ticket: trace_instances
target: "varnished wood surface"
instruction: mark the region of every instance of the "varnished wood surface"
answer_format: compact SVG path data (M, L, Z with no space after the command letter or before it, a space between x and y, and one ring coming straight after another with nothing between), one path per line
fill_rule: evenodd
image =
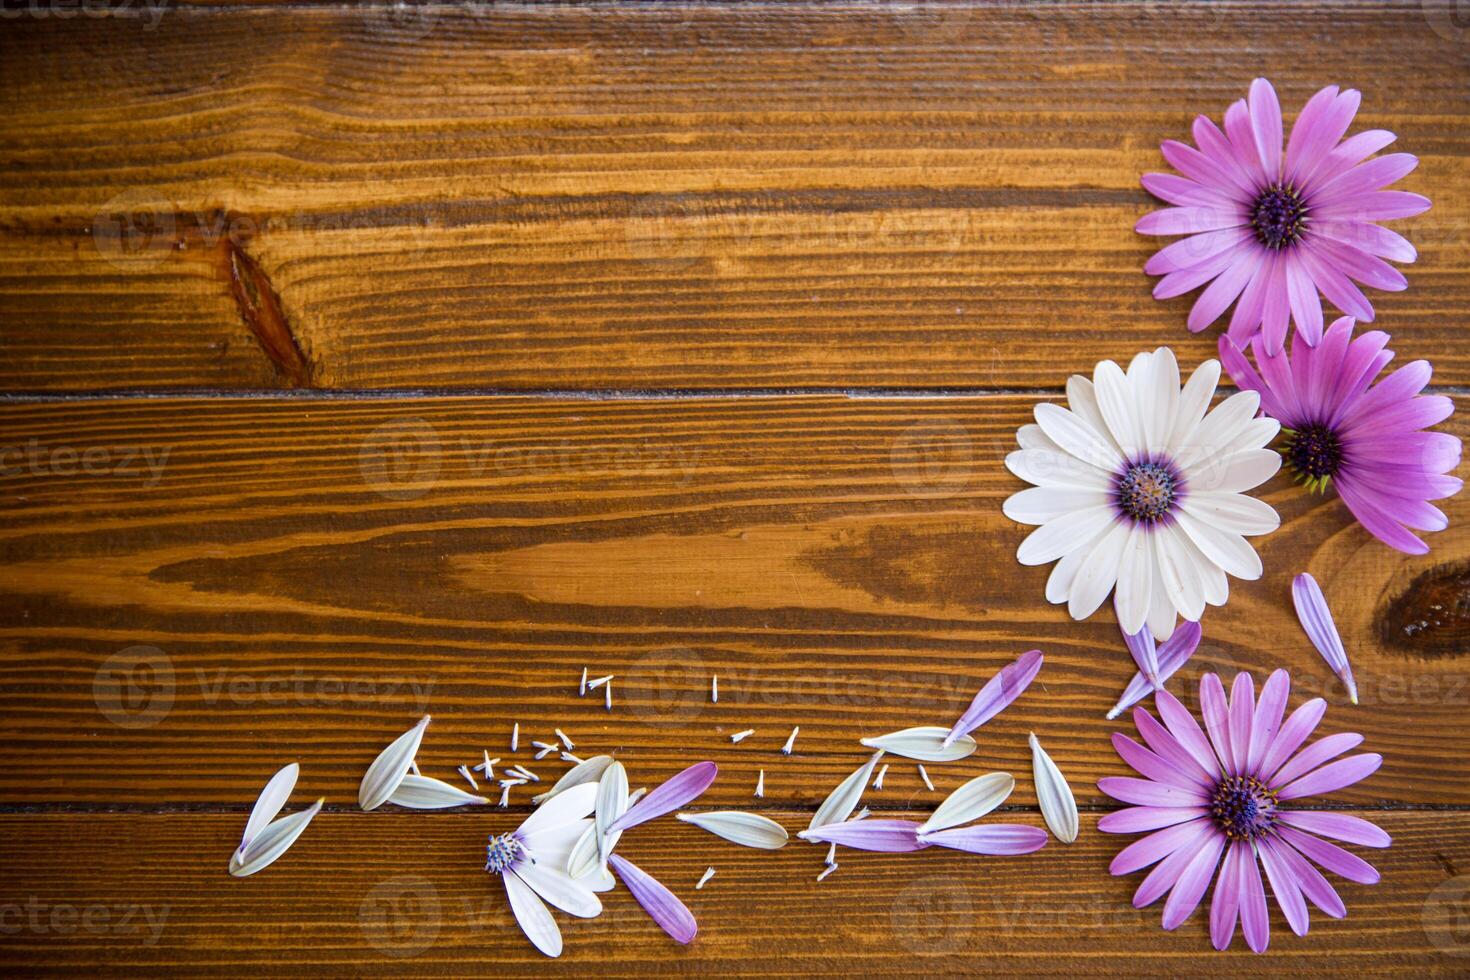
M1164 168L1159 141L1186 138L1194 114L1220 115L1258 73L1273 77L1290 117L1316 88L1336 82L1365 92L1356 128L1391 128L1422 166L1400 185L1435 200L1427 215L1393 225L1419 246L1409 292L1371 297L1405 357L1434 356L1442 382L1470 383L1470 356L1456 339L1470 296L1470 103L1465 94L1466 28L1435 0L1390 4L1217 3L429 6L391 17L377 4L169 10L154 22L139 0L131 20L27 18L7 22L0 43L0 388L25 391L152 388L517 388L1053 387L1111 343L1130 350L1167 341L1193 360L1213 350L1213 332L1191 338L1181 327L1191 298L1156 303L1142 265L1159 243L1131 231L1152 206L1138 175ZM262 301L239 290L240 256L256 270ZM119 237L124 214L138 232Z
M605 895L603 916L589 922L560 917L566 953L554 962L538 955L515 929L500 882L482 871L484 836L515 827L521 814L433 815L322 813L285 860L248 880L232 880L223 871L244 822L244 814L60 814L0 818L0 857L9 872L0 887L0 911L17 930L4 937L8 969L39 975L170 973L300 976L306 962L315 976L453 974L608 976L763 972L782 975L904 975L1181 976L1282 970L1309 975L1462 976L1469 944L1459 923L1464 889L1442 888L1446 875L1470 865L1470 816L1413 811L1373 816L1394 837L1391 849L1365 853L1384 876L1376 886L1341 883L1346 920L1314 914L1307 937L1293 936L1273 906L1271 946L1265 957L1247 952L1239 935L1227 955L1211 950L1203 910L1171 934L1158 928L1159 906L1135 911L1128 902L1141 876L1111 878L1106 871L1119 839L1095 832L1096 813L1084 813L1080 840L1023 857L989 858L936 850L893 856L839 851L839 871L817 884L826 849L798 841L775 853L742 849L667 818L629 832L618 851L676 891L700 921L695 945L680 948L659 931L622 888ZM766 811L794 831L808 814ZM80 864L92 869L85 886L64 869ZM702 890L692 887L708 865L718 873ZM1035 816L1007 814L1004 820L1037 823Z

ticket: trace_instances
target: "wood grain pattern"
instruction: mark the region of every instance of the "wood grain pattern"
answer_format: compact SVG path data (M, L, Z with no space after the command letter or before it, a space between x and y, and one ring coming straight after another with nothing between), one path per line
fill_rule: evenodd
M300 759L309 791L347 800L375 751L426 710L436 715L424 759L445 772L505 743L512 722L543 735L561 725L586 749L623 751L655 780L705 755L728 767L719 802L745 802L762 767L773 801L812 806L862 759L859 737L955 719L982 681L1024 649L1042 647L1050 659L1036 690L982 731L984 751L940 781L997 768L1028 771L1025 732L1038 730L1086 803L1101 803L1094 780L1119 770L1104 717L1134 669L1107 614L1078 625L1042 598L1047 569L1016 566L1013 551L1027 531L1001 516L1001 500L1022 485L1001 464L1033 401L1026 397L943 399L754 398L627 401L536 399L85 401L0 407L11 445L0 542L7 568L0 587L0 736L16 750L0 774L0 801L15 804L122 803L153 806L247 801L281 761ZM1470 540L1459 530L1437 536L1431 556L1409 559L1372 541L1333 499L1312 498L1279 477L1266 492L1285 524L1260 544L1267 576L1233 586L1230 605L1206 614L1206 640L1179 690L1205 670L1290 668L1303 695L1324 693L1334 705L1327 730L1361 730L1391 764L1340 798L1359 803L1469 804L1467 668L1435 576L1467 574ZM1287 598L1293 574L1312 569L1336 606L1364 701L1354 709L1300 631ZM163 464L153 475L81 470L88 450L106 450L116 470L126 448ZM581 667L615 675L615 711L575 696ZM893 799L912 799L920 783L902 763ZM775 752L793 724L803 726L798 751L789 761ZM1453 528L1470 519L1463 497L1447 503ZM721 676L721 703L708 704L709 675ZM749 726L760 734L734 747L727 734ZM1392 606L1402 628L1385 636L1383 611ZM1463 405L1450 427L1467 432Z
M701 5L420 7L395 20L383 5L168 10L160 20L17 19L0 37L0 317L0 389L32 391L137 388L516 388L1051 387L1098 357L1168 341L1193 361L1213 350L1213 334L1191 337L1182 329L1189 298L1156 303L1141 266L1155 244L1130 230L1150 204L1138 174L1163 167L1158 142L1185 136L1194 113L1219 114L1262 71L1274 77L1290 113L1323 83L1354 84L1366 93L1359 127L1390 127L1423 164L1403 185L1436 200L1430 213L1398 226L1421 248L1408 293L1372 296L1403 357L1434 356L1441 382L1470 383L1470 354L1454 340L1470 296L1470 152L1464 28L1433 0L1392 4ZM250 330L250 311L233 300L226 254L247 256L278 301L289 339Z
M1214 975L1223 971L1272 969L1312 975L1463 976L1469 945L1459 924L1470 854L1470 815L1368 812L1395 838L1391 849L1363 852L1384 875L1376 887L1335 881L1349 910L1346 921L1314 914L1308 937L1293 937L1273 907L1271 948L1264 958L1246 952L1238 935L1228 954L1211 950L1203 912L1170 934L1158 928L1159 907L1135 911L1129 901L1139 878L1110 879L1106 864L1126 840L1095 832L1096 814L1088 812L1078 842L1018 858L987 858L950 852L887 855L840 852L838 872L817 885L825 849L797 842L773 853L738 848L666 818L628 833L618 850L674 890L699 918L700 934L688 949L671 943L621 888L605 896L604 915L588 923L558 915L567 948L560 961L541 958L513 925L500 884L482 871L484 835L515 826L521 816L323 813L284 859L251 879L233 880L223 870L245 820L242 814L0 816L0 861L8 870L0 889L7 968L33 975L219 972L268 976L300 975L304 961L329 976L460 974L491 968L497 976L595 975L623 977L705 971L840 975ZM717 876L699 892L692 887L708 864ZM800 826L796 814L772 812L789 827ZM1008 821L1037 823L1035 814L1008 814ZM91 870L84 879L67 870L80 864Z

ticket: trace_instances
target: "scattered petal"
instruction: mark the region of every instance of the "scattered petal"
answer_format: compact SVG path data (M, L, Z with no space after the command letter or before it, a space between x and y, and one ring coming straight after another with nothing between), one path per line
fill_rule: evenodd
M764 798L765 793L764 780L764 771L762 768L759 772L758 779L754 794L755 798Z
M1293 583L1293 600L1301 625L1311 641L1328 665L1346 686L1351 702L1357 705L1358 697L1355 681L1345 649L1322 591L1313 576L1305 572L1297 575Z
M554 731L559 740L561 741L567 750L575 749L575 743L560 729L555 727Z
M1059 769L1032 732L1029 739L1032 755L1034 782L1043 817L1048 826L1059 841L1070 844L1076 840L1079 832L1079 817L1074 795Z
M944 737L943 743L946 747L992 718L1017 698L1030 684L1042 665L1043 656L1040 650L1032 650L1020 656L1017 660L1003 668L979 690L971 704Z
M286 852L320 810L324 801L319 799L308 808L272 822L255 835L249 843L236 851L230 860L229 871L232 876L241 877L252 875L270 865Z
M490 803L485 797L464 792L457 787L435 778L406 774L387 801L409 809L441 809L465 805L477 805Z
M817 876L816 880L819 882L823 880L838 869L838 865L834 862L828 864L822 872Z
M889 768L888 764L884 764L878 773L872 784L874 789L881 790L883 786L884 779Z
M359 806L366 811L372 811L390 798L407 773L421 742L424 731L430 721L430 716L425 715L415 726L396 739L379 754L365 774L359 787Z
M594 818L597 835L597 849L600 862L605 864L612 847L610 840L610 828L627 811L628 783L625 769L621 763L615 761L605 772L598 784L594 814Z
M599 755L580 762L560 778L551 789L533 798L533 803L540 804L575 786L600 780L603 773L614 761L610 755Z
M865 819L825 825L809 829L798 834L802 839L836 844L861 850L884 852L906 852L920 850L929 845L920 841L918 834L919 822L899 819Z
M977 745L972 737L962 734L955 738L948 738L952 731L936 726L921 726L877 737L861 739L861 744L868 747L883 750L903 757L922 761L939 762L955 761L967 757L976 751Z
M1198 647L1202 634L1200 623L1193 621L1185 621L1175 631L1157 650L1159 680L1166 684L1170 677L1189 660ZM1153 692L1156 687L1140 672L1136 672L1114 708L1106 716L1108 720L1115 719Z
M993 772L972 779L951 793L920 828L919 833L928 833L957 826L977 820L994 810L1006 800L1014 789L1015 780L1009 773Z
M711 680L711 699L712 703L718 703L719 696L718 683L718 679L717 675L712 675Z
M881 748L870 757L868 762L844 779L829 795L813 816L809 824L809 829L814 829L828 824L839 823L847 819L860 801L861 797L875 766L884 753Z
M778 823L762 815L740 811L712 811L714 812L682 813L675 814L677 819L696 826L733 843L748 847L762 849L778 849L784 846L789 838L788 832Z
M291 763L277 771L267 783L257 800L248 819L239 849L242 852L250 842L273 821L288 800L299 778L299 764Z
M1137 633L1123 633L1126 646L1139 670L1148 682L1156 688L1162 684L1160 677L1160 665L1154 637L1146 624Z
M637 804L629 808L609 829L626 830L684 806L702 794L714 782L719 770L714 762L704 761L689 767L669 779L651 792Z
M627 887L635 899L662 929L678 943L687 944L695 938L697 931L697 924L692 914L681 901L659 882L619 855L610 855L610 866Z
M730 737L731 743L739 743L749 736L754 733L755 729L747 729L732 734Z
M510 742L510 747L512 752L518 751L519 731L519 727L518 722L513 725L513 730Z
M991 824L943 830L923 835L920 839L922 845L932 845L986 855L1015 855L1033 852L1042 848L1047 840L1047 833L1039 828L1021 825Z

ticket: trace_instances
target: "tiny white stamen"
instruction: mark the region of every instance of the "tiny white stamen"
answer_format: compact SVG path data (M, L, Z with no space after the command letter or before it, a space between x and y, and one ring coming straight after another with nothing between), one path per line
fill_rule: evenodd
M519 729L518 722L513 725L513 730L510 742L510 747L512 752L518 751Z
M470 770L467 766L463 765L458 767L459 773L469 782L475 792L478 792L479 787Z
M874 789L882 790L884 778L889 768L888 764L884 764L881 768L877 776L872 785Z
M711 682L711 695L712 703L718 703L719 698L718 681L717 675L712 675Z
M551 746L540 750L535 754L534 759L539 761L540 760L549 754L554 753L558 751L557 747Z
M704 886L716 873L714 867L708 867L695 886L697 890L701 890Z
M500 758L491 759L488 755L488 751L482 750L483 754L483 762L473 767L474 771L479 771L484 775L487 780L493 778L494 772L493 767L500 762Z
M607 675L587 682L587 690L594 690L603 685L611 681L615 675Z
M856 820L861 820L866 818L870 815L870 811L869 807L865 806L851 819Z
M758 798L764 798L764 771L762 768L759 772L757 785L755 791L754 796Z
M748 729L735 733L730 736L731 743L738 743L750 735L754 733L755 729Z
M576 748L574 743L561 729L557 728L554 731L558 738L564 745L566 749L570 750Z
M830 864L818 875L816 880L819 882L825 879L829 875L838 869L838 865L834 863Z
M930 791L934 791L935 788L925 768L921 763L917 767L919 773L925 784Z
M610 681L604 688L605 694L605 704L606 710L610 711L612 707L612 686Z
M826 864L831 865L836 865L836 844L832 842L826 860Z
M793 749L796 738L799 732L799 726L795 726L781 750L783 754L790 755Z
M561 760L575 764L581 764L584 760L569 752L564 751L560 755Z
M534 773L523 766L517 765L511 770L518 775L535 782L541 782L540 778Z
M585 696L587 690L588 676L588 672L585 666L582 671L579 687L579 696Z
M410 762L410 768L412 772L416 775L421 775L419 768L415 760Z
M501 786L507 788L512 786L523 785L529 781L523 778L503 778L499 780Z
M504 808L508 807L510 790L511 786L505 784L498 806Z
M555 751L560 749L560 745L555 745L539 741L533 740L531 744L538 749Z

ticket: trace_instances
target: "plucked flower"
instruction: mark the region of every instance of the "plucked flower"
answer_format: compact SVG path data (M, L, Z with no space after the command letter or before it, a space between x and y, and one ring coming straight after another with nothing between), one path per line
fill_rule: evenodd
M1178 616L1198 622L1206 604L1223 605L1228 595L1227 573L1243 579L1259 578L1263 565L1246 537L1274 531L1280 521L1272 507L1243 493L1270 478L1281 465L1279 454L1264 448L1278 433L1276 422L1255 417L1261 400L1253 390L1235 393L1210 410L1220 370L1218 361L1204 361L1181 390L1178 364L1170 348L1137 354L1125 372L1110 359L1097 364L1092 381L1075 374L1067 383L1068 408L1046 402L1035 406L1036 424L1023 425L1016 435L1020 449L1007 455L1007 468L1034 486L1013 495L1004 503L1004 514L1019 523L1041 525L1018 546L1017 559L1026 566L1057 562L1045 587L1048 601L1066 604L1073 619L1088 618L1113 591L1120 625L1127 634L1137 634L1146 624L1160 642L1171 637Z
M1280 422L1284 436L1282 454L1286 467L1311 490L1323 493L1330 485L1362 526L1385 544L1411 554L1425 554L1429 547L1411 531L1439 531L1449 525L1444 513L1428 502L1458 493L1463 481L1448 474L1460 463L1461 441L1450 433L1423 431L1451 415L1454 401L1445 395L1420 395L1432 375L1428 361L1415 361L1373 382L1394 355L1386 347L1389 337L1379 330L1352 337L1353 321L1346 316L1333 323L1316 347L1294 341L1289 350L1269 355L1259 341L1251 343L1256 367L1227 336L1220 341L1221 360L1239 388L1260 393L1262 413Z
M1187 322L1192 332L1206 328L1235 303L1228 335L1241 345L1260 332L1270 353L1281 350L1291 320L1313 346L1320 339L1324 320L1318 293L1346 314L1371 322L1375 311L1356 283L1390 291L1406 289L1406 278L1385 260L1412 263L1418 253L1407 240L1376 222L1414 216L1428 209L1431 201L1419 194L1383 189L1411 172L1419 161L1409 153L1394 153L1367 160L1396 139L1392 132L1370 129L1343 140L1362 99L1359 91L1328 86L1308 100L1293 127L1283 153L1282 111L1271 83L1260 77L1252 82L1248 95L1225 111L1223 132L1207 116L1197 116L1192 130L1198 149L1170 139L1161 145L1164 158L1181 174L1148 173L1141 178L1144 188L1173 206L1144 215L1135 228L1142 234L1187 236L1162 248L1145 264L1146 273L1164 276L1153 289L1156 299L1175 297L1208 283L1195 302Z
M570 851L591 823L597 792L597 783L583 783L554 796L539 807L513 832L490 836L487 847L485 871L501 875L515 919L537 949L547 956L558 957L563 949L560 931L545 902L577 917L593 918L603 910L596 892L610 889L614 883L605 871L575 881L565 871Z
M1113 735L1114 748L1141 777L1108 777L1098 781L1100 790L1130 807L1102 816L1098 830L1113 833L1148 833L1116 854L1109 871L1123 876L1153 866L1134 894L1133 906L1143 908L1167 894L1161 922L1168 931L1188 920L1215 878L1209 931L1216 949L1228 948L1239 918L1248 947L1262 953L1269 943L1266 883L1294 933L1304 936L1309 924L1307 901L1335 919L1346 915L1344 903L1316 866L1358 883L1375 884L1379 873L1357 856L1324 838L1370 847L1388 847L1391 838L1373 823L1340 811L1294 809L1290 804L1352 785L1378 770L1382 756L1368 753L1338 758L1364 741L1360 734L1327 735L1302 748L1325 713L1325 700L1313 698L1284 718L1291 681L1286 671L1278 670L1267 679L1257 700L1249 673L1236 674L1229 699L1218 676L1206 673L1199 684L1203 731L1188 710L1164 689L1154 693L1162 723L1142 707L1133 714L1144 745L1118 733Z

